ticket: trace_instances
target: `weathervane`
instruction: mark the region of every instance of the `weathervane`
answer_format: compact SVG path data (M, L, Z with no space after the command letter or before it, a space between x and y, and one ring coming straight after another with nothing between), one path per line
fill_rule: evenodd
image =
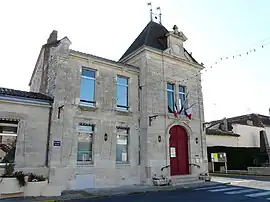
M147 4L150 8L150 21L153 21L153 14L156 20L158 17L156 16L159 16L159 23L162 24L161 21L161 16L162 16L161 12L161 8L159 7L156 8L157 11L159 11L159 14L155 13L153 13L152 4L151 2L147 3Z

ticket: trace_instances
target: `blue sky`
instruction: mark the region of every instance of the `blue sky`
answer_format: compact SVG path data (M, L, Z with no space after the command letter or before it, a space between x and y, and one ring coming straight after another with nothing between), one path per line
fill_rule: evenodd
M199 62L203 62L207 66L211 66L217 59L219 63L203 75L203 88L206 120L211 120L219 118L240 115L248 113L259 113L268 115L268 109L270 105L269 81L270 69L267 58L270 54L270 44L263 49L258 47L262 44L270 42L270 17L269 13L270 1L266 0L255 1L251 0L184 0L170 0L164 1L152 0L153 8L160 6L163 14L162 20L164 26L171 30L174 24L188 37L185 46ZM29 80L41 47L46 41L50 33L54 29L58 30L59 37L68 36L72 43L72 49L94 54L111 59L118 60L125 51L149 21L149 12L146 0L126 1L127 0L101 1L79 0L75 1L67 0L56 0L38 1L30 0L18 1L0 1L0 15L1 21L0 44L1 63L0 86L24 90L28 90ZM240 51L245 52L256 47L256 52L239 58L219 61L220 57L232 56Z

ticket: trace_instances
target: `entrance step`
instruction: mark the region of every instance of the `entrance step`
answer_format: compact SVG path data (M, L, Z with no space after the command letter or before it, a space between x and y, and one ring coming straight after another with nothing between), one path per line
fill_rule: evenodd
M203 182L203 180L199 180L198 176L196 175L178 175L174 176L171 176L172 184L175 185L193 184L196 183L194 184L198 183L198 184Z

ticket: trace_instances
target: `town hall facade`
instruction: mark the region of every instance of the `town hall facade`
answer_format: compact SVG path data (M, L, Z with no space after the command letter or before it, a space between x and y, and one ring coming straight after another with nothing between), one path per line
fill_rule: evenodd
M70 49L71 41L66 37L57 40L57 31L52 32L46 44L42 46L29 84L31 92L0 88L0 140L4 142L3 136L4 130L13 131L10 146L12 152L0 152L0 163L13 162L22 170L40 173L48 177L51 184L59 186L63 189L78 189L96 187L108 187L139 184L151 184L154 176L163 174L174 179L185 177L197 177L202 173L207 173L206 137L202 127L204 120L204 112L200 73L203 68L184 47L184 43L188 38L174 25L173 31L169 31L161 24L150 21L123 55L118 62ZM184 109L179 113L181 106L191 106L192 113L188 115Z

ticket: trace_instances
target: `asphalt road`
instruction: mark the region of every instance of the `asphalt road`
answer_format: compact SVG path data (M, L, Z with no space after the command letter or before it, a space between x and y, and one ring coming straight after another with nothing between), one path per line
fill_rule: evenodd
M224 185L216 185L216 186L200 188L175 190L175 191L154 192L139 194L127 195L117 196L113 196L106 198L97 199L79 200L81 202L89 202L93 201L98 202L152 202L150 201L159 202L179 201L196 202L242 202L246 201L259 202L263 202L270 201L270 190L265 190L238 186Z

